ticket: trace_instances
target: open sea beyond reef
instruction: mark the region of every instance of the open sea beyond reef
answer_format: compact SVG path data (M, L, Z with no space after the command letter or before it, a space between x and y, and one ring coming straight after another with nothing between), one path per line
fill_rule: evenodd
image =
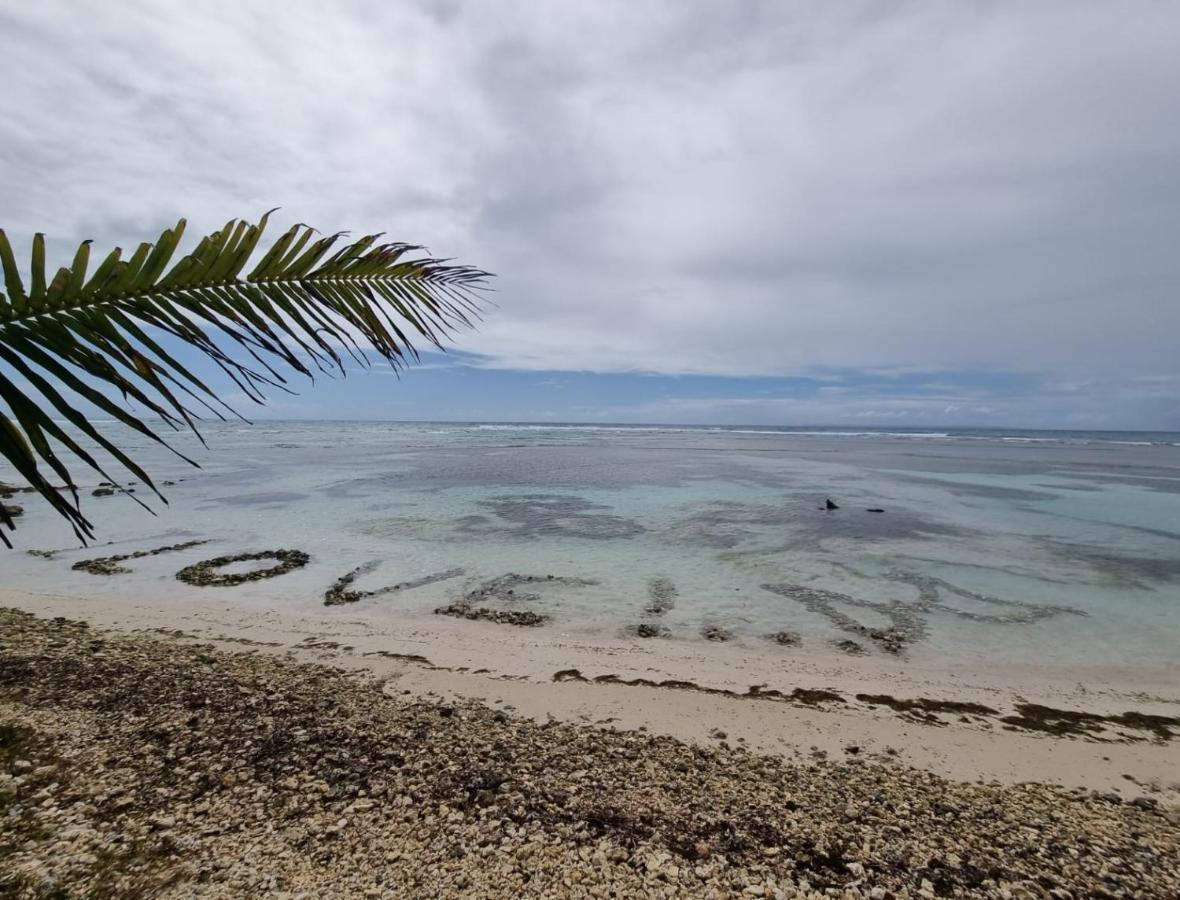
M0 555L3 586L38 592L176 600L210 598L251 609L387 618L453 604L537 613L549 619L536 633L619 634L629 629L689 642L717 638L766 647L777 634L813 650L840 653L838 642L853 641L870 654L899 654L916 661L1153 667L1180 662L1180 434L993 430L940 431L448 423L267 422L206 427L207 450L184 434L174 444L202 464L198 470L139 437L129 448L159 482L168 481L166 507L140 485L136 492L158 515L148 515L128 496L91 497L98 478L84 484L84 509L99 530L98 546L80 549L64 522L29 494L15 495L26 511L14 536L18 549ZM309 564L278 577L231 586L196 586L176 581L175 571L200 559L279 548L305 550ZM200 540L206 545L125 561L128 572L101 576L70 568L75 561ZM374 593L325 610L325 590L359 567L348 590ZM226 573L271 565L266 561L223 568Z

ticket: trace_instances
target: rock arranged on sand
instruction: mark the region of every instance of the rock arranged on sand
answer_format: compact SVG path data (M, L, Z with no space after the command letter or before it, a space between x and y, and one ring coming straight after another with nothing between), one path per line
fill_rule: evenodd
M435 614L474 620L485 620L497 623L528 627L540 626L550 621L550 617L527 610L505 610L477 607L461 602L455 602L447 606L435 608Z
M280 549L253 553L244 553L205 560L184 568L177 572L176 578L189 584L200 586L229 586L276 577L306 565L311 558L308 554L299 550ZM215 570L234 563L258 560L273 559L278 561L278 565L268 568L237 573L220 574Z
M734 635L731 631L720 626L713 625L703 627L701 631L701 636L710 641L717 642L727 642L733 639Z
M858 751L796 763L719 745L697 746L647 734L523 719L464 700L438 705L383 693L380 684L327 668L143 637L118 637L61 620L43 621L12 611L0 611L0 896L536 897L1173 897L1180 893L1180 816L1151 802L1124 803L1048 785L1002 786L949 781L896 762L882 766Z
M571 586L581 586L594 585L599 583L591 579L546 575L525 575L511 572L482 582L464 594L465 603L473 604L491 600L502 602L527 602L540 600L542 596L531 591L521 590L522 585L549 584Z
M208 543L208 539L192 541L114 556L81 560L72 564L71 569L78 571L83 571L96 575L110 575L131 573L130 569L120 565L124 561L188 549ZM41 555L51 558L56 551L41 551Z
M667 638L671 636L671 632L669 628L657 623L641 623L633 627L630 631L640 638Z
M455 568L379 588L368 590L357 590L349 588L357 578L372 571L379 565L379 561L372 561L356 568L338 579L324 594L324 605L342 605L396 591L408 590L460 576L465 572L462 568Z
M973 592L937 578L900 570L887 572L885 578L917 588L918 597L912 601L882 600L867 600L851 595L791 583L763 584L761 588L797 602L812 612L824 616L841 631L869 639L886 652L900 654L912 643L924 639L928 633L927 622L930 613L936 611L961 618L1005 625L1024 624L1063 614L1086 615L1081 611L1068 607L1029 603L998 598ZM891 620L887 628L873 628L863 624L846 610L850 607L868 610ZM989 607L996 612L985 612L959 607L947 601L946 595L970 601L973 606Z
M864 655L867 653L866 649L860 644L855 641L846 639L830 641L832 645L846 654L855 656Z
M767 639L771 640L778 644L785 646L796 646L800 645L802 641L801 637L797 632L791 631L781 631L767 635Z

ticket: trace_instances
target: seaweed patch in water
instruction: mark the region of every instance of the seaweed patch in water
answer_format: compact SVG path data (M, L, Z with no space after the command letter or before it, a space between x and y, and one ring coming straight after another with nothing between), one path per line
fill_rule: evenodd
M77 571L83 571L97 575L110 575L131 573L131 569L118 564L124 561L188 549L208 543L208 540L196 540L187 542L119 555L81 560L73 564L71 568ZM38 554L50 558L59 551L39 551Z
M224 556L202 561L182 569L176 575L177 579L193 585L202 586L231 586L253 581L276 577L306 565L310 558L308 554L299 550L278 549L278 550ZM277 559L279 564L269 568L240 573L218 574L216 569L238 562L258 560L263 559Z

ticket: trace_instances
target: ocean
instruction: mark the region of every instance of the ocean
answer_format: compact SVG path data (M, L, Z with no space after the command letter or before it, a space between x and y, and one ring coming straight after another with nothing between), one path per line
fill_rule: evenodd
M1156 666L1180 663L1180 433L657 426L621 425L268 421L207 426L205 449L189 433L175 436L175 446L201 464L197 469L138 436L123 442L164 488L168 506L137 485L153 516L126 496L92 497L98 478L75 468L98 540L81 549L64 522L30 494L15 497L25 508L12 551L0 551L0 580L4 587L88 597L118 594L170 599L211 599L228 605L357 618L406 616L449 606L461 611L530 612L546 619L535 634L631 634L638 640L717 641L754 646L999 665L1034 662L1079 666ZM306 552L308 564L278 576L230 586L184 584L175 572L202 559L282 548ZM118 563L126 571L104 576L71 568L77 561L191 542L207 543ZM239 573L275 564L265 559L220 567L217 574ZM332 585L345 592L346 603L323 605Z

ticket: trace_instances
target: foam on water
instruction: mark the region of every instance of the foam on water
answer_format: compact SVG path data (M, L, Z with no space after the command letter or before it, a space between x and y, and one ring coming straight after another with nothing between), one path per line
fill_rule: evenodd
M1156 665L1180 662L1180 436L1155 434L727 428L604 426L272 422L209 428L210 452L182 436L179 448L203 462L199 471L145 443L131 447L158 479L179 479L153 519L124 497L86 498L85 508L110 546L75 549L63 521L28 497L16 538L21 549L65 549L52 560L11 551L0 556L3 585L37 591L207 598L295 612L322 610L323 593L346 572L363 569L352 587L361 592L405 584L333 609L350 616L396 616L468 599L542 613L561 631L621 631L646 623L676 639L695 640L709 627L730 631L738 642L762 645L775 632L797 632L810 647L852 638L875 654L899 649L913 659L1027 660L1076 664ZM274 579L227 587L197 587L176 582L174 571L201 558L274 548L300 548L313 557L307 566ZM73 561L207 538L209 545L133 560L131 574L101 577L70 569ZM537 577L485 602L477 591L508 572ZM831 496L841 509L820 509Z

